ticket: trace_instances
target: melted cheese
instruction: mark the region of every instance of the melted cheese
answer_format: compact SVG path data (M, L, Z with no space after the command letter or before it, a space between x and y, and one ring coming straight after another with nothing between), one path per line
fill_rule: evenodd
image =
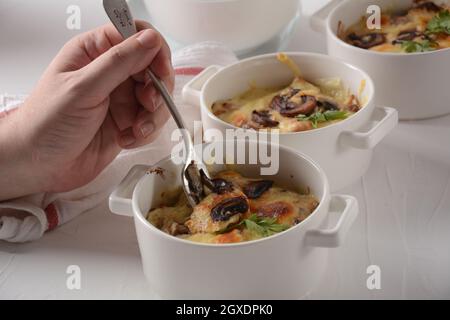
M219 195L219 194L212 193L208 195L194 208L192 213L189 219L186 223L186 225L192 233L212 233L221 231L225 229L230 225L235 223L239 221L241 216L238 214L225 221L214 221L211 217L211 210L218 204L224 200L229 198L236 197L241 197L245 195L239 190L234 189L232 192Z
M299 132L315 129L310 121L300 121L294 117L288 117L281 115L279 111L271 109L270 105L275 96L285 94L292 89L300 89L299 97L303 95L312 96L319 100L323 100L333 102L341 110L346 110L351 116L354 112L347 110L352 105L357 103L359 107L359 102L355 102L355 98L343 84L339 78L317 79L314 84L307 81L302 78L296 77L289 86L282 88L274 88L268 89L252 87L242 94L227 100L214 103L211 108L212 112L218 117L224 121L238 127L250 127L256 129L263 130L266 128L258 128L252 121L252 115L253 111L269 111L272 119L280 124L269 129L278 129L281 133L292 132ZM318 123L318 128L327 126L339 121L339 120Z
M277 59L281 62L288 66L292 71L293 72L295 77L301 78L302 76L301 70L300 69L298 65L288 56L284 53L278 53L277 55Z
M183 239L196 242L217 244L242 242L260 239L264 236L254 231L238 225L242 221L254 214L260 217L276 219L276 223L285 225L289 227L296 225L308 217L318 206L318 202L314 195L302 194L275 186L271 187L256 199L247 198L242 190L250 183L258 180L246 178L233 171L224 171L217 174L216 178L224 179L233 184L233 191L219 195L211 192L193 209L188 206L184 193L179 193L179 200L175 203L166 205L150 210L147 220L163 231L170 234L178 226L186 226L185 233L177 236ZM249 208L248 212L236 215L225 221L213 221L211 214L212 209L223 200L237 196L246 198Z

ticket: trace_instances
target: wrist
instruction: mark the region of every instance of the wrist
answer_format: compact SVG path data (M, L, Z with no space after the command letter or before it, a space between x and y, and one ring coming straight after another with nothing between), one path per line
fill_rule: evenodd
M31 140L32 133L27 132L30 127L27 123L31 120L26 118L23 111L23 107L21 107L0 121L0 201L20 197L31 194L45 191L44 179L37 163L33 157L33 148Z

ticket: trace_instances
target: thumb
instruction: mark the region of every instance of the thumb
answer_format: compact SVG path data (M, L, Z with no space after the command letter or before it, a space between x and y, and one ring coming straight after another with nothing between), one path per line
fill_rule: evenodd
M106 96L128 78L133 75L146 69L151 63L160 50L162 45L162 41L159 33L151 29L146 29L131 37L111 48L92 62L80 70L83 83L88 88L99 94Z

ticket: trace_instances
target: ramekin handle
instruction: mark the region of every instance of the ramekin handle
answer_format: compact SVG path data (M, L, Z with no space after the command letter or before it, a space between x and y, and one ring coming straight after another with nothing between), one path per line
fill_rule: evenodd
M357 199L352 196L346 195L333 195L330 204L330 212L339 212L340 216L336 225L330 229L315 229L307 231L306 236L306 244L310 246L328 248L335 248L340 246L343 242L347 234L358 214L359 209Z
M396 109L387 107L380 107L375 109L372 119L372 126L369 131L365 132L356 132L346 131L342 132L340 136L341 142L345 145L351 146L358 149L372 149L383 139L397 126L398 122L398 113Z
M135 187L137 183L142 177L149 168L149 166L141 165L137 165L132 167L125 177L117 187L111 194L109 198L109 207L112 212L119 215L129 216L133 216L132 203L132 195Z
M342 1L343 0L332 0L326 5L322 8L320 9L310 17L310 26L313 30L318 32L325 33L326 29L326 23L329 15L331 11L339 5Z
M201 91L204 85L207 81L209 79L221 69L222 67L218 65L211 65L205 69L191 80L183 87L182 92L182 98L184 102L196 106L200 106Z

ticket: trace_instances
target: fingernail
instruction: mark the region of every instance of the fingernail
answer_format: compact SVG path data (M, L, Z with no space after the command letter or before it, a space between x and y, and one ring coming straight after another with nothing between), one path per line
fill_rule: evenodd
M136 142L136 138L133 135L129 134L125 134L121 136L121 142L123 146L127 147L134 144Z
M154 130L154 126L153 123L149 122L144 122L146 123L141 124L140 129L141 133L144 138L148 137Z
M145 29L147 30L142 31L136 39L140 42L142 46L149 49L157 46L159 41L157 32L153 30L149 29Z

